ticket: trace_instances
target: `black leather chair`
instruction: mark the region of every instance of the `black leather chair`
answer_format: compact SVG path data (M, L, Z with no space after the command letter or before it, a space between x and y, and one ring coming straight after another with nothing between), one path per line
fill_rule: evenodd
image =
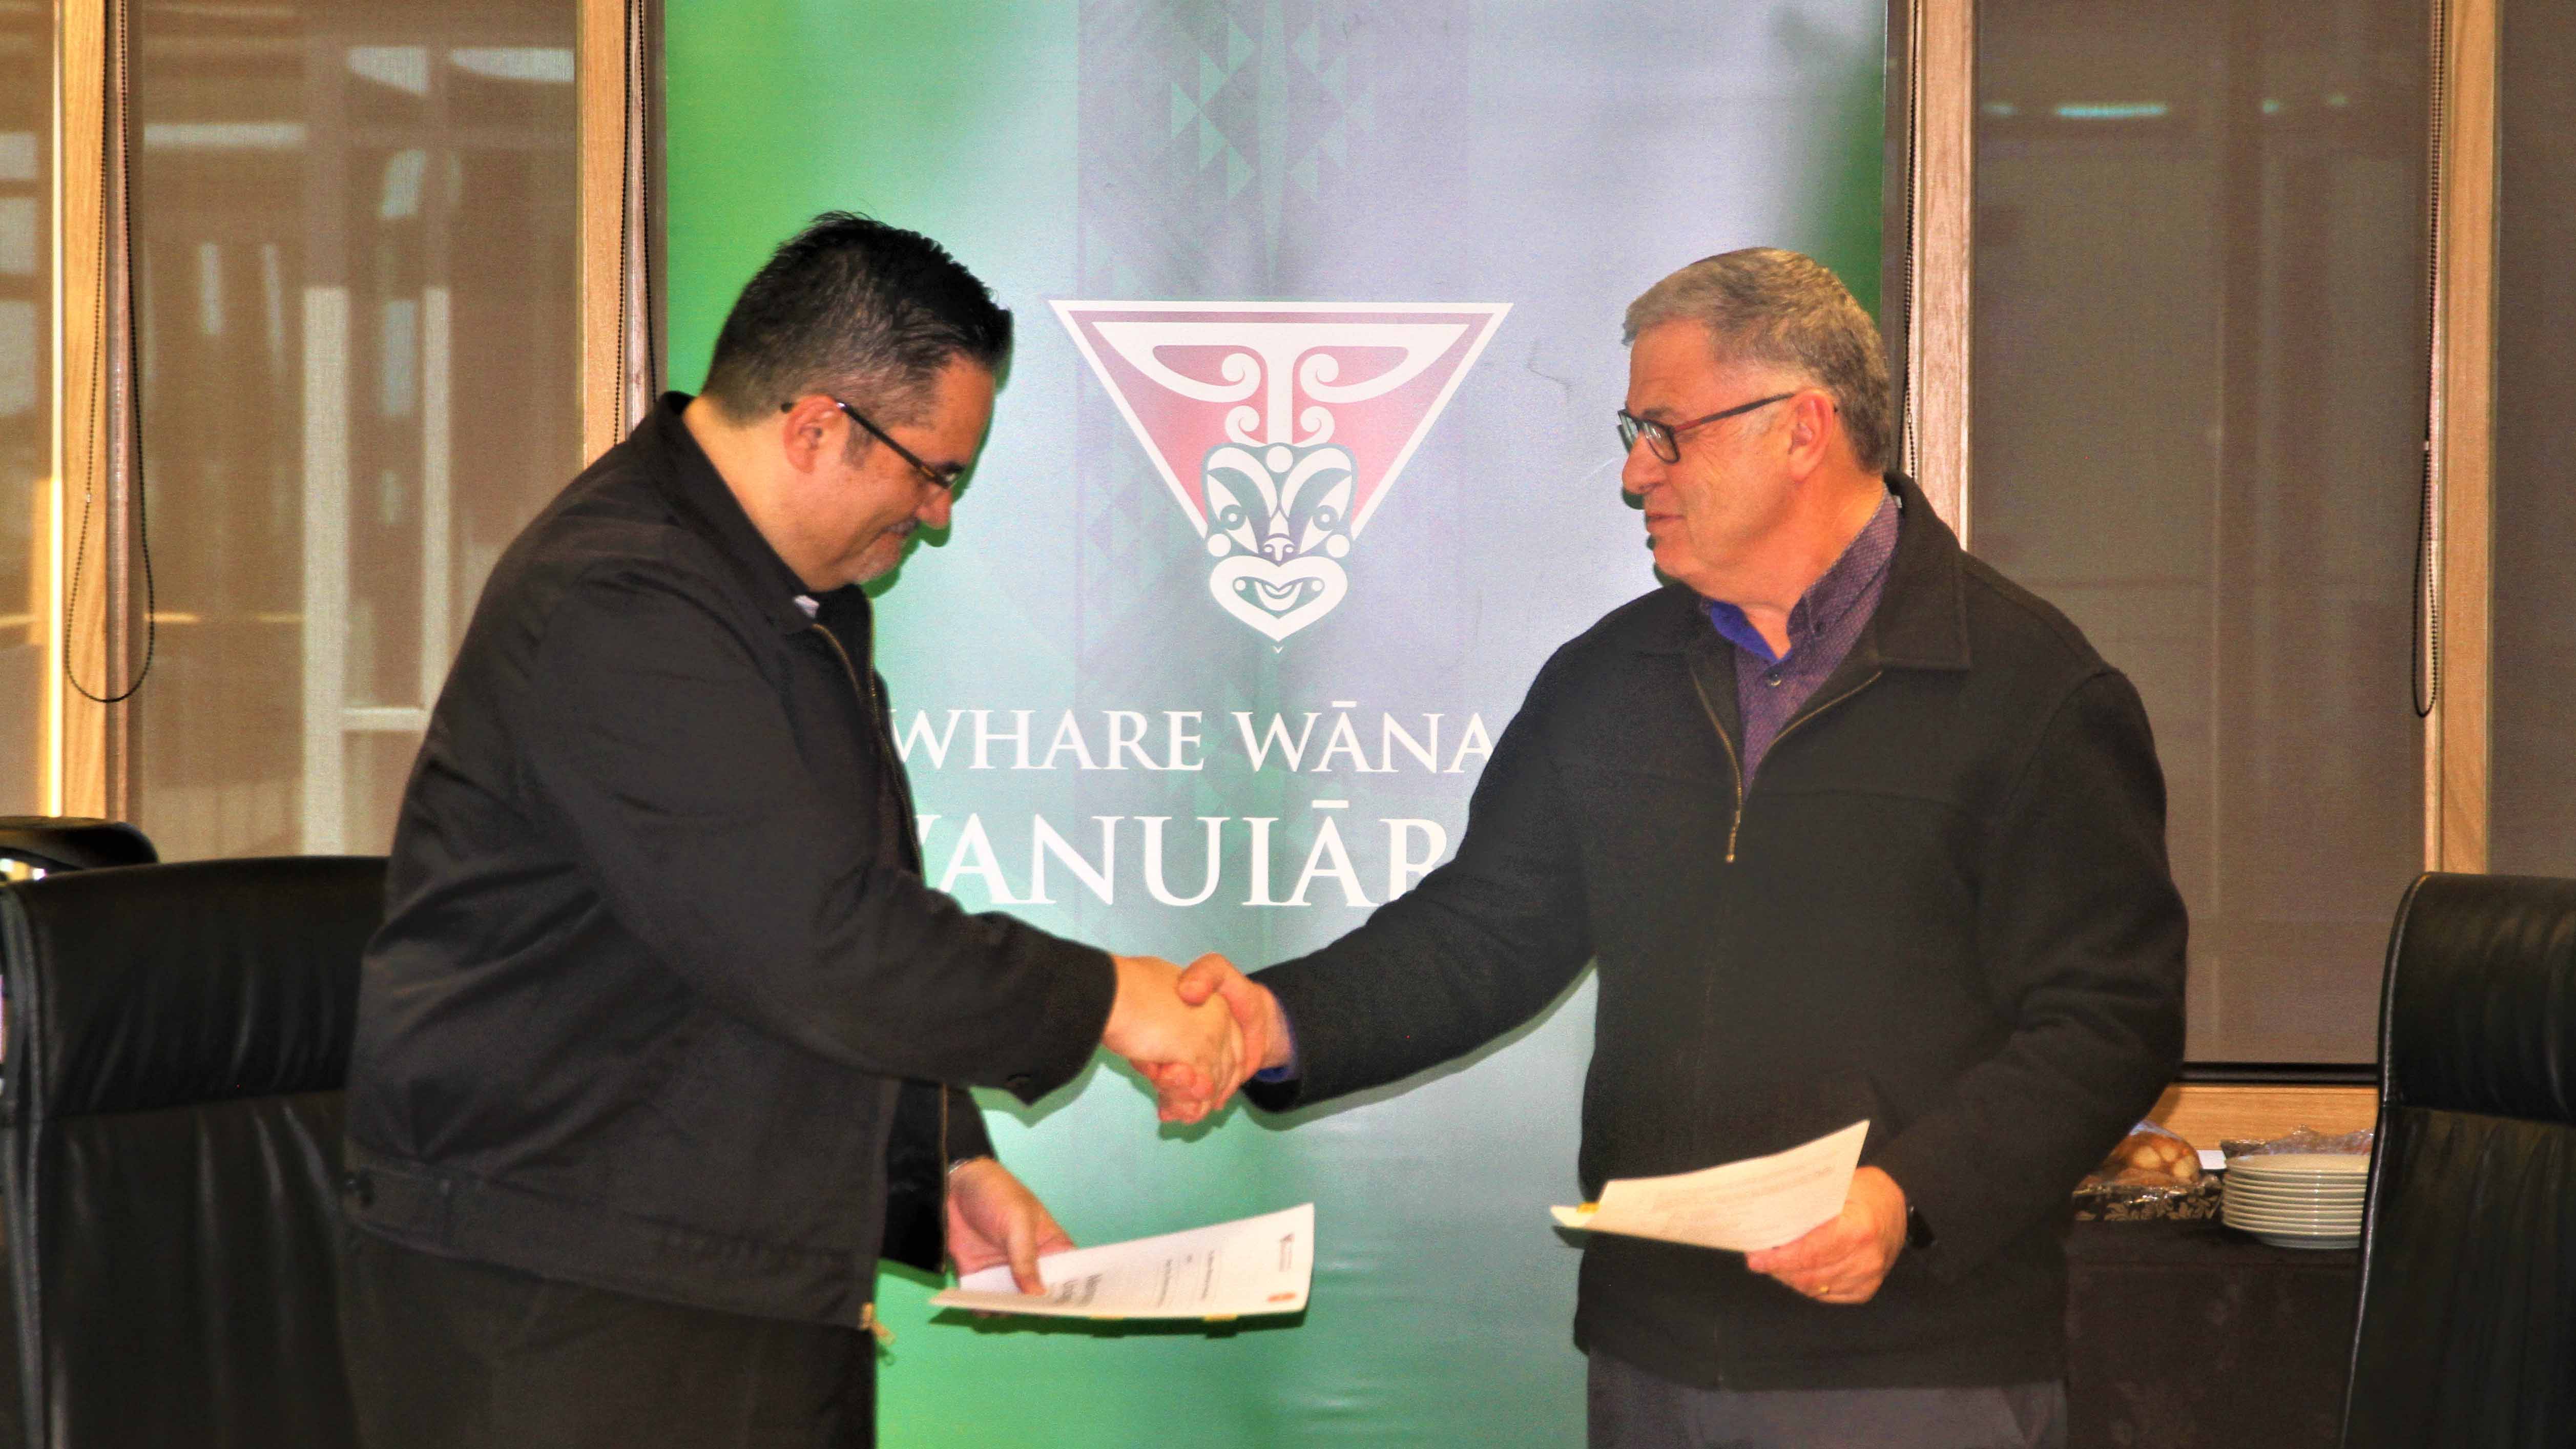
M2361 1306L2342 1430L2345 1446L2564 1446L2576 1443L2576 880L2434 874L2419 878L2399 908L2390 948L2381 1016L2382 1096L2364 1234Z
M141 831L123 822L81 817L31 816L0 816L0 863L26 864L44 873L157 863L157 852ZM19 1343L12 1294L8 1287L9 1265L5 1233L0 1233L0 1449L18 1449L23 1443L23 1403L17 1369Z
M150 842L136 827L123 822L77 817L33 816L0 816L0 860L24 863L49 872L158 863L159 856Z
M381 917L383 863L377 859L293 858L141 866L70 873L0 888L0 972L5 972L7 1050L0 1068L0 1175L5 1175L28 1443L46 1449L189 1444L333 1449L356 1442L337 1333L337 1188L341 1108L361 949Z

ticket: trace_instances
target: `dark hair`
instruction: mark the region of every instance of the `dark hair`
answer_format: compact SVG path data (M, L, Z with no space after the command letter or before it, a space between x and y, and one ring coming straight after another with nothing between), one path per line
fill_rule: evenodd
M821 391L884 418L911 421L924 401L931 379L955 357L998 373L1010 350L1013 321L985 286L939 244L923 235L850 212L825 212L777 249L735 301L716 342L703 392L735 423L747 423L801 396Z

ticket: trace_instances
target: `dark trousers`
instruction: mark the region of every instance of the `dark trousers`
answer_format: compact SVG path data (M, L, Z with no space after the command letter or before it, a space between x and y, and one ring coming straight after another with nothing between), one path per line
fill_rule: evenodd
M1712 1390L1678 1384L1595 1350L1591 1353L1588 1374L1588 1442L1592 1449L1935 1449L2065 1449L2068 1413L2061 1383L1973 1387L1742 1391Z
M351 1387L367 1449L595 1449L866 1449L874 1444L874 1341L861 1329L768 1320L668 1304L415 1251L344 1228L341 1319Z

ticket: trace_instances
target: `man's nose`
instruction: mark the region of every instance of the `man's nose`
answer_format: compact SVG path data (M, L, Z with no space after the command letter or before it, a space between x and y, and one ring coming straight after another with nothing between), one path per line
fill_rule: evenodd
M947 486L936 486L927 488L928 496L914 515L923 525L934 530L944 530L949 526L954 500L953 488Z
M1623 495L1634 506L1640 506L1649 489L1664 479L1666 466L1644 438L1640 437L1628 450L1621 469L1620 484Z

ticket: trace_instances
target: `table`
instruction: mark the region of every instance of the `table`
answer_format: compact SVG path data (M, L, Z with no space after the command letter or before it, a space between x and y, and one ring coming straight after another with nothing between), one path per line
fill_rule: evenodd
M2358 1295L2358 1251L2279 1249L2212 1221L2076 1222L2068 1240L2070 1449L2253 1449L2332 1449L2337 1439Z

